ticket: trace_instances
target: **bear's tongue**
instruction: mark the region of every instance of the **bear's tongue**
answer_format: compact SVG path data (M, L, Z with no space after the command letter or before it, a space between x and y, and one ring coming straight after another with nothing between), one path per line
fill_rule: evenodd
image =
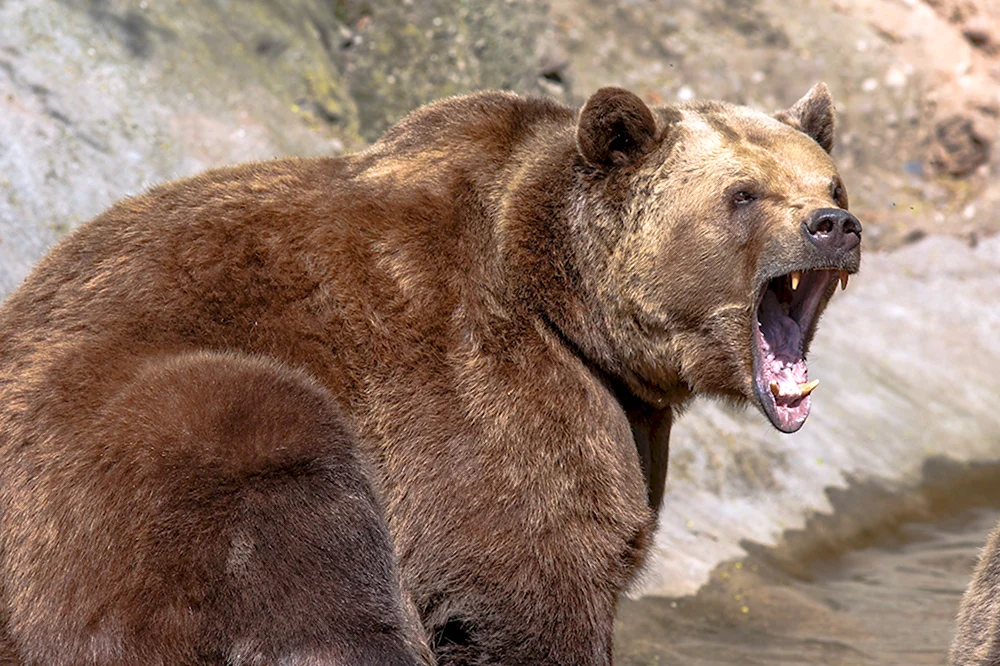
M808 394L816 385L807 383L808 379L807 366L802 354L803 332L798 322L786 313L773 290L768 289L758 309L757 338L760 354L760 365L757 379L763 392L772 400L777 417L786 428L790 428L804 421L809 414L811 401Z

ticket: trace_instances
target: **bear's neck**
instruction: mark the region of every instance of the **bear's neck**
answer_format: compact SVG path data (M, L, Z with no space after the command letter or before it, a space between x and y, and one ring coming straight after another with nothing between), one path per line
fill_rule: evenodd
M510 156L514 171L508 177L509 185L499 201L495 230L505 299L519 316L537 320L613 391L624 409L667 410L683 406L691 397L691 390L680 378L679 367L634 368L629 363L627 332L597 288L600 279L593 263L600 260L600 252L590 245L614 240L595 241L591 234L595 228L613 226L595 224L595 216L613 216L619 213L604 208L599 191L603 189L580 157L575 144L575 127L570 124L554 134L536 135Z
M419 174L418 182L432 182L436 197L427 200L450 208L445 216L460 224L421 223L434 217L415 213L407 223L421 227L410 238L430 236L457 261L441 268L445 285L459 285L473 280L486 289L468 290L460 298L483 299L463 304L467 322L506 345L510 338L540 330L574 354L616 391L623 405L641 404L664 409L684 402L691 393L670 367L635 368L636 332L627 330L628 321L608 303L606 279L597 274L617 227L618 213L601 203L610 196L607 186L585 164L576 146L576 113L549 100L489 92L444 101L422 108L387 132L365 156L378 165L379 182L403 183L408 174ZM379 161L391 155L388 166Z

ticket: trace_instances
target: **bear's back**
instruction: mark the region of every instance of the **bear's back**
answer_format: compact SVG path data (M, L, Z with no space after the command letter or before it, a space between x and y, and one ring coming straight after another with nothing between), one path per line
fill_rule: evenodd
M97 405L135 370L133 358L190 350L238 351L274 357L309 371L346 402L359 392L361 378L374 370L366 364L405 353L396 347L431 336L463 301L480 299L495 257L493 220L504 204L501 184L518 165L511 155L530 136L572 128L572 112L552 102L519 98L505 93L484 93L438 102L411 114L367 151L341 158L283 159L218 169L160 186L119 203L66 238L37 267L0 310L0 406L0 432L11 433L10 420L33 410L72 404L76 420L86 419L85 405Z

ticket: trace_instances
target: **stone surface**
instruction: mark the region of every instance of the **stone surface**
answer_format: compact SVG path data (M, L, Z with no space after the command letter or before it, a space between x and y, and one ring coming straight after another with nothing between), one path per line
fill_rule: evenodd
M558 80L552 80L553 54L547 49L545 35L549 25L547 6L533 0L484 1L480 0L403 0L396 2L354 0L338 3L338 15L346 24L341 36L339 60L342 64L349 91L358 108L360 131L365 140L374 141L392 124L414 108L438 98L486 88L510 89L528 93L547 93L563 98L565 90Z
M399 1L247 0L226 3L207 0L7 0L0 3L0 225L0 299L21 281L30 267L60 236L121 198L141 192L149 185L220 165L283 155L335 154L363 146L411 109L443 96L496 87L565 97L564 85L544 78L553 56L546 47L550 27L546 5L528 0Z

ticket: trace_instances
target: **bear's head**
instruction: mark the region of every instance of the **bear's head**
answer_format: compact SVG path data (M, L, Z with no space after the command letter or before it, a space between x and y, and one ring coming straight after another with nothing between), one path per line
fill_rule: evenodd
M631 92L605 87L592 96L578 115L576 130L578 189L570 216L577 230L572 251L587 304L580 310L588 320L575 327L579 346L641 399L656 404L675 403L693 392L758 403L775 427L784 432L798 431L810 412L810 393L817 384L807 376L806 356L820 316L833 294L860 266L861 223L849 212L845 187L829 154L833 144L834 106L826 86L819 83L791 108L769 115L744 107L714 101L650 108Z

